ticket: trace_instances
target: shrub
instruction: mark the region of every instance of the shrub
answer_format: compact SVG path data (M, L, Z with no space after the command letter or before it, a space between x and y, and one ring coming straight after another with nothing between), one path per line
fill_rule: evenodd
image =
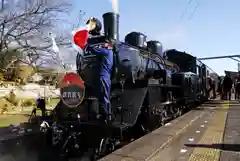
M32 99L25 99L27 100L23 100L22 104L20 105L24 107L31 106L35 106L35 101Z
M12 91L14 90L12 90L7 97L7 99L10 103L15 104L16 100L16 94Z
M0 113L3 114L3 113L8 111L8 106L9 105L5 104L1 107L1 109Z
M18 106L20 101L18 100L16 100L13 104L14 106Z
M4 73L0 72L0 81L4 80Z
M12 108L12 104L7 100L5 99L7 98L1 97L0 98L0 113L2 114L7 111L10 109L8 108Z

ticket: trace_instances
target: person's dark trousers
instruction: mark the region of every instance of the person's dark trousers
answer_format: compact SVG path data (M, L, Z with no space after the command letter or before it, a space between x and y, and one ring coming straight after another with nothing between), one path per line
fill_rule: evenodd
M228 100L231 100L231 93L232 95L231 91L231 89L228 93Z
M238 94L235 88L235 100L238 100Z
M223 100L228 100L229 98L229 93L227 88L223 88Z
M31 114L32 116L36 116L36 110L38 109L34 107Z
M240 87L239 89L240 85L238 82L235 86L235 100L239 100L239 96L240 92L239 94Z
M210 97L211 99L210 93L212 89L213 88L209 88L207 91L208 99Z
M239 98L240 94L238 90L235 90L235 100L239 100Z
M222 92L220 93L221 99L222 100L224 100L224 92Z
M213 90L213 98L216 98L216 92L214 87Z
M98 93L99 107L99 111L100 115L101 115L106 119L108 120L112 118L108 116L111 116L112 111L111 109L110 96L111 82L110 77L106 76L102 76L101 75L100 80L98 83L97 89Z
M42 116L45 116L46 114L46 109L44 107L42 110Z
M39 105L42 112L42 116L45 116L46 114L46 107L45 100L43 98L40 102L40 105Z

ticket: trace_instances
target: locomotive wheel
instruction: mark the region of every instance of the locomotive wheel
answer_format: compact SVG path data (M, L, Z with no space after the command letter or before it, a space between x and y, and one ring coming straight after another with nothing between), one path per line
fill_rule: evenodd
M177 107L176 109L176 113L175 118L176 118L182 115L182 111L181 107Z
M144 135L156 129L163 124L164 124L164 121L162 121L166 119L162 119L166 117L162 116L160 115L162 114L156 115L155 115L152 113L147 113L149 114L145 115L145 117L144 121L141 126L141 130L143 135Z
M99 156L103 156L111 152L115 149L115 146L113 142L110 138L105 138L101 139L99 148L98 150L98 154Z
M161 113L160 120L160 125L162 125L163 126L166 122L167 118L168 118L166 109L164 108L163 108Z
M178 114L180 117L183 113L183 112L182 108L179 108L179 112Z

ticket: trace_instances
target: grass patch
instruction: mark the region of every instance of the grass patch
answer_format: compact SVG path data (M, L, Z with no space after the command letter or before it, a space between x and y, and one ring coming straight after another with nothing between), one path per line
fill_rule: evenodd
M29 107L36 106L36 100L32 99L22 99L21 102L22 100L21 105L21 107Z
M48 101L50 102L46 102L48 103L46 104L51 106L52 105L56 105L60 100L60 98L53 98Z
M0 97L0 114L14 110L15 108L19 108L16 110L23 108L31 108L36 107L36 99L10 99L6 97ZM46 105L49 106L54 106L58 103L60 99L58 98L52 98L54 99L46 100ZM39 113L38 110L37 113Z
M2 113L7 112L15 107L14 106L11 102L10 102L4 97L1 97L0 100L0 114L4 114Z
M36 106L36 99L22 99L22 105L20 106L25 107L31 107ZM54 106L61 100L58 98L53 98L51 99L46 99L46 105L49 106Z
M28 122L28 119L29 117L22 115L13 115L11 116L7 115L9 116L0 116L0 127L6 127L10 125L11 124L13 125L17 125L24 122Z

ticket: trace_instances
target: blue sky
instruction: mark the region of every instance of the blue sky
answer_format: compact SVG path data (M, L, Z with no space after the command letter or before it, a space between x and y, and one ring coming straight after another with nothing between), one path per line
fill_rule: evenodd
M240 0L192 0L189 5L189 0L119 0L120 26L120 34L122 38L129 32L134 30L145 33L148 37L148 39L155 39L159 41L163 44L164 49L174 48L178 50L185 51L195 56L200 57L218 56L227 55L240 54L240 47L238 46L240 42L240 12L239 8L240 4ZM104 12L113 11L110 0L72 0L74 3L74 9L73 14L77 15L80 9L87 13L85 18L92 16L100 18ZM214 70L222 75L224 70L237 70L237 62L229 59L222 59L218 60L203 61ZM194 14L192 14L197 4L199 6Z

